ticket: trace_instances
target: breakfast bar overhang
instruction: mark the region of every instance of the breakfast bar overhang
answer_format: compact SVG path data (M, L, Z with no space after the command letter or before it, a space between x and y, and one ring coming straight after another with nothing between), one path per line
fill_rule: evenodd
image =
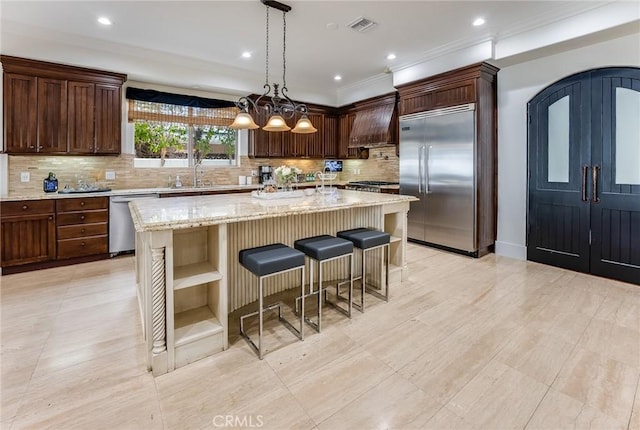
M361 227L385 231L391 235L389 262L389 282L392 287L407 277L406 245L407 241L407 214L412 197L399 195L349 191L340 191L339 195L315 195L296 198L262 199L246 194L183 197L131 201L130 207L136 231L136 280L143 332L147 348L147 365L154 375L164 374L194 361L227 349L228 345L228 313L258 299L249 272L238 263L238 252L242 249L277 243L291 246L296 239L323 234L335 235L337 231ZM300 280L295 274L265 283L265 295L278 293L294 286ZM381 258L367 257L367 272L371 271L372 278L383 282ZM329 277L337 279L344 268L337 263L329 268Z

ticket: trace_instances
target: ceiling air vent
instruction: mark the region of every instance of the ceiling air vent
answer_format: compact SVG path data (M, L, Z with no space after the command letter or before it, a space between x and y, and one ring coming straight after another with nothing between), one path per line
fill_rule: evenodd
M368 19L363 17L360 17L348 24L348 27L358 32L364 32L368 30L369 30L377 25L378 24Z

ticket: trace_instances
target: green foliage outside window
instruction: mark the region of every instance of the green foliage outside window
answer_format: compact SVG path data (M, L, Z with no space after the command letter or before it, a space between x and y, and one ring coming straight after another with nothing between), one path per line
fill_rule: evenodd
M227 159L231 161L235 158L237 134L235 130L222 126L192 126L177 124L142 122L136 122L135 127L134 141L137 158L160 158L163 166L165 158L188 158L188 153L190 134L193 142L193 157L194 163L198 164L203 160Z

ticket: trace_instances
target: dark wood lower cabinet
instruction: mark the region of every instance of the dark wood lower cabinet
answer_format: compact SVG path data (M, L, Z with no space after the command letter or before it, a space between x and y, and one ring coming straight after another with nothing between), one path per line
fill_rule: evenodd
M19 216L2 217L1 223L2 267L16 266L49 261L56 259L55 224L55 216L52 212L47 214L27 214Z
M88 198L69 198L54 200L41 200L1 202L0 234L2 275L6 275L20 272L108 258L108 229L109 201L107 197L92 197Z
M57 258L62 259L86 257L108 253L108 223L109 215L108 211L109 201L107 197L91 197L87 198L64 199L56 201L57 251Z

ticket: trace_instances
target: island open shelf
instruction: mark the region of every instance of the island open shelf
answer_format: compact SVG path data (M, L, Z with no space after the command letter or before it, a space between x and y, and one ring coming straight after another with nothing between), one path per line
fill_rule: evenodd
M168 200L149 199L133 201L130 206L136 230L136 264L139 298L144 335L147 346L148 368L156 375L163 374L202 358L225 350L228 346L228 313L258 300L254 276L238 263L238 252L242 249L276 243L292 246L296 239L322 234L334 235L341 230L364 227L386 231L391 234L390 253L390 272L391 296L402 293L397 287L407 275L406 254L406 219L412 197L341 190L340 197L319 195L288 199L262 200L239 194L185 197ZM300 284L297 274L285 274L279 277L265 280L265 294L269 295L281 292ZM373 251L372 264L367 260L368 279L381 279L382 259ZM345 266L336 264L326 267L326 279L344 278Z

